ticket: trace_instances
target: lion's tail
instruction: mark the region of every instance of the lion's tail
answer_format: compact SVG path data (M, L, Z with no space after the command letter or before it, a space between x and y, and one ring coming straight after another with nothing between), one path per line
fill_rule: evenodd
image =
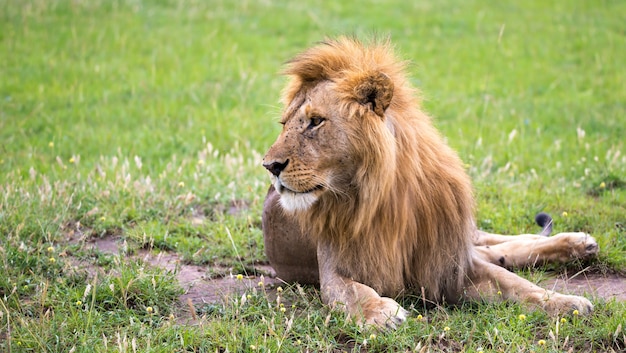
M539 212L535 217L536 222L542 229L539 235L545 236L549 236L552 232L553 228L553 221L552 217L548 214L543 212Z

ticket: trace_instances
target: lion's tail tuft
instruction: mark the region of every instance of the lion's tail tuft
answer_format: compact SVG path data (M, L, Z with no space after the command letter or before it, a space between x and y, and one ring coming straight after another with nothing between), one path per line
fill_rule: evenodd
M548 214L543 212L539 212L535 217L536 222L542 229L539 235L545 236L549 236L552 232L553 228L553 221L552 217Z

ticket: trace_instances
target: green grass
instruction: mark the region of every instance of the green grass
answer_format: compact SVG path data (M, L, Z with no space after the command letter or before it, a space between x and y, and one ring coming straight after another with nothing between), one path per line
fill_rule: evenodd
M597 261L572 265L576 271L588 265L592 271L626 272L626 85L626 39L623 22L626 4L618 1L432 2L391 1L341 2L155 0L143 1L0 0L0 317L0 351L71 351L245 351L254 346L259 351L418 351L424 347L444 351L621 351L625 346L626 306L609 298L595 300L596 311L590 318L568 317L566 322L510 304L466 304L459 308L422 309L417 299L404 303L413 310L413 319L392 334L363 331L320 304L315 288L284 287L284 313L274 297L258 287L248 289L245 303L238 295L225 304L198 307L198 320L188 325L177 298L181 291L172 273L146 265L134 255L140 249L177 252L187 263L232 267L235 273L265 260L259 220L268 179L260 158L280 131L278 98L285 79L278 74L289 57L327 36L352 33L362 37L389 35L401 56L411 60L411 81L424 92L424 107L466 163L475 182L478 222L483 229L505 233L536 232L532 216L542 210L555 216L555 231L590 231L602 248ZM126 252L110 255L94 253L85 247L90 238L117 236L127 244ZM96 277L75 264L80 260L102 269Z

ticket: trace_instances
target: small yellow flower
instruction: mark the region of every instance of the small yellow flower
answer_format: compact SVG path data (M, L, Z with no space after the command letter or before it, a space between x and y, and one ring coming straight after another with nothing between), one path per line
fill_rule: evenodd
M258 348L254 345L250 345L250 350L255 350Z
M498 289L497 295L501 296L502 294L503 293L499 290Z
M560 320L561 324L563 324L567 323L567 319L565 318L561 318Z
M375 334L371 334L369 337L370 340L372 340L376 339L377 336Z
M546 344L546 341L542 339L541 338L538 342L538 344L542 346Z
M55 248L54 250L54 247L51 246L47 248L47 251L50 253L54 252Z
M450 327L447 326L442 329L447 332L448 331L450 330Z
M302 341L298 339L296 342L297 345L299 345L303 342Z
M236 279L238 280L242 280L243 279L243 275L241 274L237 274Z
M75 159L76 158L72 157L69 159L69 163L73 164L74 162L75 164Z
M48 146L51 148L55 147L54 146L54 142L50 141L52 142L49 142Z
M575 316L578 316L579 315L579 311L577 310L575 310L571 313Z
M605 182L601 182L599 186L601 189L604 189L606 186Z
M568 215L569 214L565 211L563 211L562 216L563 217L567 217Z
M264 283L261 281L259 281L257 285L260 287L264 287Z
M279 286L277 289L278 294L279 293L283 292L283 288Z
M422 321L423 320L423 316L420 314L418 314L416 318L418 321Z
M518 317L519 320L522 321L526 320L526 316L524 314L520 314Z
M154 310L151 306L147 306L149 307L146 307L146 311L148 314L152 314Z
M252 299L252 295L248 294L247 297L248 300Z
M181 188L185 186L185 183L182 181L178 183L178 187L182 187Z
M100 221L103 222L106 220L106 217L102 216L101 218L100 216Z
M52 257L50 258L49 259L50 264L51 263L55 263L56 261L56 259Z
M75 306L81 306L82 305L82 301L78 300L78 302L77 300L75 304L77 305Z
M286 312L286 308L284 307L280 307L280 309L279 309L281 313L285 313Z

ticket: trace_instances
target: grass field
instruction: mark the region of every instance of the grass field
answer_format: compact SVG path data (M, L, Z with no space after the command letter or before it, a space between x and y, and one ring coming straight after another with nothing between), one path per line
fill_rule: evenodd
M410 60L411 82L423 91L425 109L467 164L475 183L479 227L501 233L536 232L532 216L542 210L555 216L555 231L584 231L595 235L601 250L598 259L565 267L520 272L534 282L554 271L626 273L626 34L624 1L393 1L342 2L153 0L0 0L0 285L0 352L98 352L375 351L619 352L626 349L626 304L608 298L593 298L596 310L592 316L556 318L512 304L467 304L424 311L418 299L404 302L413 317L394 333L364 331L320 303L316 289L285 286L276 299L258 286L224 304L196 305L196 320L186 321L177 297L183 292L171 272L146 264L136 255L139 250L176 252L185 263L225 268L234 274L244 273L265 260L259 215L269 178L259 163L280 130L278 97L285 79L279 75L283 63L296 53L327 36L350 33L361 37L390 36L401 56ZM115 237L123 246L118 255L108 255L85 246L92 238ZM103 275L92 276L79 263L101 268ZM245 205L230 213L233 204Z

